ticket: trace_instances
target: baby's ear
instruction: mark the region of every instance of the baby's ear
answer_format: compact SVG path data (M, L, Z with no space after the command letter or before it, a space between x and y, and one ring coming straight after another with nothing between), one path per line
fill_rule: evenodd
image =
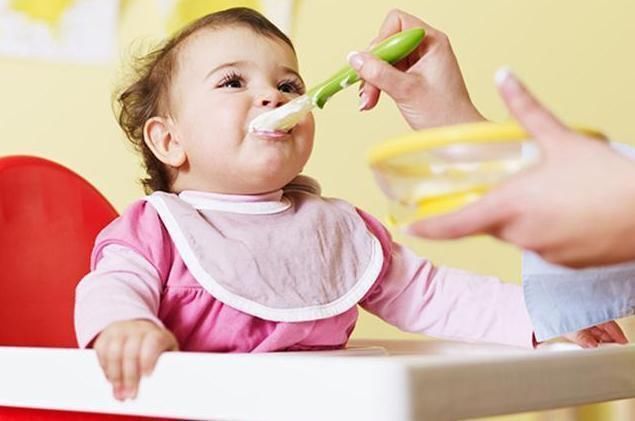
M169 118L155 116L147 120L145 124L143 133L144 137L144 141L158 160L171 167L177 168L184 164L186 159L186 155L181 143L180 143L174 126Z

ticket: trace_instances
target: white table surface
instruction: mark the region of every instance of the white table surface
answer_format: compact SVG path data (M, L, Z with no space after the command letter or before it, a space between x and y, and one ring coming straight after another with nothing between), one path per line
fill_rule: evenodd
M305 421L318 420L448 420L553 408L610 400L635 397L635 345L605 345L597 349L583 350L571 344L551 344L537 350L526 350L508 347L439 341L355 341L349 350L320 352L257 354L166 353L160 359L152 376L143 380L138 397L135 401L117 402L111 395L111 388L102 375L93 350L0 347L0 406L7 406L160 416L184 419Z

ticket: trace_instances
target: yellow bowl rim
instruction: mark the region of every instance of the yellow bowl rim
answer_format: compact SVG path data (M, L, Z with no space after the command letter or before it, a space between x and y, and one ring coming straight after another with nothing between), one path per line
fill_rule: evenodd
M380 164L384 161L409 153L446 146L469 140L469 143L485 144L490 143L509 143L522 141L528 138L528 132L517 123L512 121L500 123L488 122L471 123L420 130L404 135L390 139L370 149L368 159L371 166ZM606 136L597 130L574 125L573 130L585 135L598 139L605 140Z

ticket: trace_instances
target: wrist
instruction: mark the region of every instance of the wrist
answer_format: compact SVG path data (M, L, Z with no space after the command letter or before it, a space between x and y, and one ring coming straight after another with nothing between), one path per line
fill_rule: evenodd
M483 122L487 120L478 110L470 100L462 107L462 111L460 115L461 121L463 123L470 123Z
M403 115L413 130L422 130L436 127L456 125L487 121L474 106L470 103L466 104L458 104L450 106L437 112L425 113L421 112L413 116Z

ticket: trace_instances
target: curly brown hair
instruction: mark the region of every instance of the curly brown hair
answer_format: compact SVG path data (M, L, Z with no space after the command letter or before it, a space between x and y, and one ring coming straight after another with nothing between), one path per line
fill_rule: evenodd
M166 165L156 158L144 140L144 125L148 119L166 112L168 105L167 100L172 76L177 62L179 49L190 36L202 29L217 29L231 25L244 26L261 35L281 40L287 44L295 51L292 42L282 31L260 13L249 8L239 7L212 13L202 17L183 28L157 48L141 57L136 58L133 67L134 74L132 83L116 95L116 111L118 123L135 149L141 154L146 174L141 180L144 190L148 194L155 191L169 191L172 183L170 172Z

